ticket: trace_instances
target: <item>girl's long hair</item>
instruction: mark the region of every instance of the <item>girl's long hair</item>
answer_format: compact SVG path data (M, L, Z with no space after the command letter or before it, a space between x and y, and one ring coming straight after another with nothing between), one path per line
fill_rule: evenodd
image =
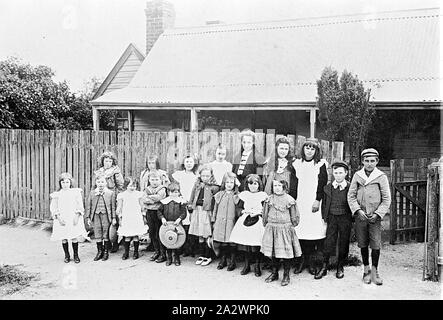
M235 182L237 178L236 174L235 174L232 172L226 172L223 177L222 179L221 186L221 190L226 190L226 180L231 179L234 181L234 187L233 191L236 192L238 191L238 187L235 183Z
M258 182L259 186L258 191L263 191L264 189L263 183L259 176L260 175L254 174L249 174L244 181L244 190L250 191L249 188L249 182Z
M61 182L66 179L69 179L70 181L70 188L74 188L74 180L71 174L67 172L63 172L65 173L61 173L58 178L58 184L59 188L58 191L62 189Z
M303 161L306 161L306 156L304 151L304 147L307 146L313 146L315 149L315 153L313 159L315 164L317 164L321 159L321 151L319 147L318 143L313 143L309 141L305 141L301 149L301 157Z
M288 154L285 158L288 160L288 164L289 166L293 159L293 158L291 145L289 139L285 137L281 137L276 141L275 146L275 148L274 153L275 151L274 162L273 167L275 171L278 169L278 158L279 158L277 150L279 145L282 144L287 144L289 148Z
M185 166L184 165L184 161L188 158L192 158L194 161L194 166L192 170L193 173L196 173L199 167L199 162L197 157L192 155L186 155L183 159L180 166L180 170L186 170Z

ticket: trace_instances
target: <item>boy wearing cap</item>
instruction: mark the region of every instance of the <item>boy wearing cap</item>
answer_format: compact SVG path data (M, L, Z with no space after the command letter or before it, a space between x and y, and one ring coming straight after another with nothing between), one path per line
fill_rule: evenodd
M388 212L391 201L391 197L388 179L386 175L376 167L379 160L379 154L375 149L371 148L362 151L361 155L363 168L355 173L352 179L348 194L348 202L356 221L355 226L358 244L361 249L362 258L364 267L363 281L367 284L372 282L378 285L382 285L382 280L379 275L378 270L378 266L381 244L381 222L386 213ZM368 246L372 247L371 248L372 271L369 265L369 251Z
M343 161L337 161L332 164L333 181L325 186L322 202L322 218L327 224L323 265L314 278L319 279L326 275L330 256L334 254L338 238L339 246L336 277L340 279L344 277L344 271L343 266L349 251L349 242L352 224L352 214L348 204L347 198L350 184L346 179L349 169L348 165Z

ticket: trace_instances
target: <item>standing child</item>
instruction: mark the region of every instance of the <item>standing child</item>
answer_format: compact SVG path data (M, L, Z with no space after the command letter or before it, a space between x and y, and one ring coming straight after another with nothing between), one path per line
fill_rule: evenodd
M379 275L378 271L378 267L381 245L381 222L386 213L388 212L391 201L391 197L388 179L385 173L376 168L379 160L379 154L375 149L371 148L362 151L361 155L363 164L363 168L355 173L352 179L348 194L348 201L351 211L356 217L356 221L355 225L358 245L361 249L361 253L364 267L363 281L368 285L371 281L377 285L382 285L382 280ZM371 249L372 271L369 265L369 252L368 245Z
M215 160L209 163L209 166L212 168L215 180L216 180L217 185L221 186L223 177L224 177L225 173L230 172L232 172L232 164L229 162L225 160L227 151L225 146L221 144L220 143L217 147L215 155Z
M232 171L237 175L239 186L239 190L242 191L245 185L244 181L249 174L256 174L260 176L260 180L263 173L263 165L265 161L264 157L259 153L257 151L255 145L255 133L250 130L243 130L240 135L241 143L241 149L240 153L235 156L233 160L233 167Z
M271 194L265 202L263 216L263 223L265 227L261 250L264 255L272 259L272 273L266 278L265 282L271 282L278 279L279 259L283 260L284 275L281 283L282 287L288 285L290 281L289 275L291 266L291 259L301 256L301 247L294 227L298 225L300 217L297 207L295 199L288 194L288 184L286 180L273 180Z
M147 230L145 213L143 209L143 201L144 193L140 191L137 191L139 184L137 180L131 177L125 177L124 184L125 191L117 195L117 213L119 217L120 225L118 229L118 234L125 237L124 247L125 249L122 259L125 260L129 258L129 250L131 239L133 240L134 250L133 259L139 259L139 254L138 250L139 246L139 235L145 234Z
M99 163L100 168L94 172L95 176L104 175L106 179L106 185L108 189L118 192L123 190L124 179L120 169L117 163L117 159L113 152L106 151L100 156Z
M211 220L213 224L213 234L214 246L218 246L220 248L221 260L216 269L222 269L226 266L228 266L227 270L231 271L235 269L235 265L236 245L229 241L232 229L233 229L236 219L236 206L239 202L238 191L235 185L236 175L231 172L227 172L223 177L221 185L221 190L214 197L215 203ZM227 262L229 255L229 265Z
M95 176L104 175L106 179L106 184L107 188L115 192L115 194L123 190L124 179L120 169L117 163L117 159L114 153L110 151L106 151L99 157L99 164L100 168L94 172ZM110 239L113 240L112 245L111 253L114 253L118 251L119 243L117 235L114 239ZM113 231L117 229L119 221L117 220L116 224L110 227L114 230Z
M161 201L161 204L158 210L158 217L161 221L162 224L166 226L168 222L173 222L175 226L179 226L185 218L187 213L186 210L186 201L181 197L179 184L175 183L169 183L168 188L169 196ZM163 251L166 251L167 258L166 263L167 267L173 263L177 266L181 264L178 250L180 248L172 249L167 249L162 243Z
M352 214L347 201L348 192L350 183L345 180L349 169L345 161L337 161L332 164L332 171L334 179L332 183L328 183L324 188L324 194L322 202L322 216L327 225L325 244L324 259L321 270L316 274L315 279L320 279L327 274L327 269L329 261L329 257L335 253L337 241L338 237L339 247L336 276L339 280L344 277L344 271L343 266L348 255L350 236L352 224Z
M160 169L160 165L159 161L158 156L154 155L151 155L147 157L146 162L146 168L141 172L140 179L141 191L144 191L145 189L149 184L148 174L153 171L158 171L159 174L161 178L161 184L166 187L170 182L168 175L169 174L165 171Z
M109 237L109 228L111 223L116 225L117 223L115 212L116 202L116 196L114 192L106 187L107 182L105 175L98 175L95 179L96 188L92 190L89 197L87 210L88 214L88 224L91 224L91 220L93 223L94 231L97 247L97 254L93 261L101 259L104 261L108 259L110 246Z
M197 158L189 155L183 159L180 170L174 172L172 175L173 180L179 184L181 193L185 201L189 203L190 201L192 190L197 180L198 176L197 174L198 164ZM194 257L194 252L193 243L196 242L193 236L189 235L190 219L190 214L187 210L186 218L182 222L184 228L186 233L186 239L185 243L182 248L184 253L183 256L190 256Z
M158 212L157 212L161 205L160 201L166 197L166 188L161 182L161 174L157 171L151 171L148 175L148 184L144 191L146 196L144 200L147 211L146 215L149 228L148 232L155 251L153 255L150 257L150 261L154 261L158 263L166 261L165 251L164 251L159 239L159 234L160 222L158 218Z
M219 187L215 183L211 167L204 165L199 171L199 178L193 188L188 209L191 213L191 222L189 230L189 234L198 237L198 241L200 248L201 254L196 261L196 263L205 266L211 263L212 261L210 248L206 244L206 239L212 235L211 224L211 217L214 204L213 195L219 191Z
M303 253L299 259L298 264L294 271L296 274L302 272L305 267L308 266L309 273L313 275L317 274L322 261L317 262L316 256L322 256L327 224L322 219L320 203L323 197L323 190L328 181L328 177L327 168L328 164L326 160L321 158L320 144L316 138L307 138L301 149L301 158L294 161L292 165L295 170L297 184L295 197L300 214L300 222L296 228L297 235L299 238Z
M73 187L73 177L68 173L62 173L59 177L58 182L59 186L59 190L51 193L50 198L51 198L50 207L51 214L54 220L51 241L62 241L62 245L65 255L64 263L70 262L70 258L68 240L72 238L72 246L74 254L74 262L79 264L80 260L78 254L78 237L82 236L87 238L87 233L85 229L83 216L84 212L83 204L82 189Z
M245 252L245 265L241 272L241 275L247 275L250 271L250 263L253 257L255 257L255 264L254 271L256 276L261 276L261 271L260 266L261 256L260 249L264 232L264 227L262 221L263 204L268 195L263 190L263 185L259 176L255 174L251 174L246 177L244 189L239 195L239 202L238 207L242 209L242 214L237 221L231 233L230 241L238 244L237 249Z

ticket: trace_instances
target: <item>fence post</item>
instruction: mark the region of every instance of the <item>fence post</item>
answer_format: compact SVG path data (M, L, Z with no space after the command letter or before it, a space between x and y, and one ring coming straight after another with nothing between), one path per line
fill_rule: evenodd
M443 157L440 161L429 165L427 188L427 203L426 208L425 233L424 263L423 276L423 280L442 281L441 273L443 254L442 228L441 224L442 214L441 210L442 204L439 200L439 192L442 186L441 176L443 165Z
M390 217L390 244L395 244L396 239L397 219L396 213L397 207L395 184L397 180L397 171L396 160L390 160L391 179L390 183L391 191L391 196Z

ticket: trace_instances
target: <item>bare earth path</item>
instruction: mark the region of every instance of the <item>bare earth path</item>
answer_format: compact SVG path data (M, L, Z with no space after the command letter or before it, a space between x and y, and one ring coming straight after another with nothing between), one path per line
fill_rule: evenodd
M384 281L384 286L364 285L361 280L362 267L345 267L345 279L337 280L334 273L330 271L327 277L317 281L306 272L299 275L291 275L291 284L282 288L279 281L268 284L264 282L268 270L259 279L252 274L244 276L239 275L239 268L231 272L216 269L217 262L205 267L194 265L194 258L183 258L181 267L167 266L148 261L149 252L142 250L140 259L121 261L121 250L105 262L92 260L96 253L95 245L87 242L81 243L79 251L82 262L77 265L72 262L68 264L63 263L63 252L60 244L49 241L49 233L36 228L0 225L0 264L17 265L22 270L39 274L37 279L31 282L30 286L13 294L0 297L0 299L180 299L245 299L249 300L298 299L442 299L440 284L421 280L422 274L423 244L415 243L406 245L402 244L393 246L385 244L382 251L380 271ZM356 251L355 244L352 244L352 251Z

